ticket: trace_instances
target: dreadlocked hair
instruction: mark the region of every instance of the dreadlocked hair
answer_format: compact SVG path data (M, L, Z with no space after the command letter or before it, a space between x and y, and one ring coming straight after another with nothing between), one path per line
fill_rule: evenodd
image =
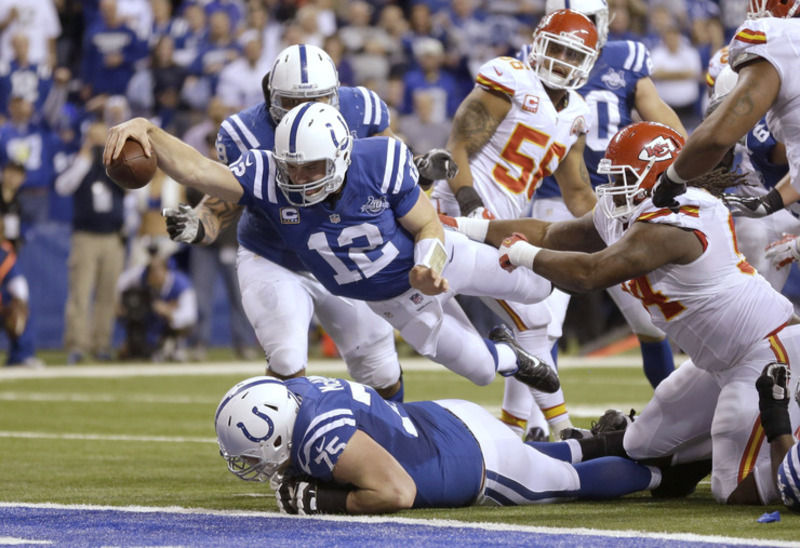
M756 186L751 183L747 182L745 174L732 172L722 168L717 168L705 174L690 180L686 184L689 186L700 188L707 191L717 198L722 198L726 189L735 186Z

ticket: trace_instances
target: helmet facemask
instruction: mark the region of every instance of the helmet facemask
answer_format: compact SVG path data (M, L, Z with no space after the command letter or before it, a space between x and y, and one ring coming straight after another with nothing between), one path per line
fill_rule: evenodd
M573 90L582 87L587 81L598 55L596 28L586 16L572 10L559 10L549 14L542 20L534 33L529 62L542 82L551 89Z
M228 392L218 407L215 419L215 427L221 456L225 459L229 471L245 481L268 481L287 467L291 456L292 434L300 404L296 396L286 388L283 382L270 377L255 377L239 383Z
M350 161L353 140L346 123L337 109L320 103L306 103L291 110L277 127L273 157L277 164L276 183L290 204L305 207L312 206L323 201L342 187Z
M795 16L800 8L800 0L749 0L747 18L750 19L756 19L766 17L791 18Z
M655 161L651 161L640 175L632 165L612 165L612 160L603 157L598 164L598 173L608 175L609 183L598 185L595 190L597 195L598 201L607 217L625 222L638 204L648 197L648 190L640 187L641 182L646 178Z
M333 61L328 54L318 47L308 44L291 45L279 53L269 74L268 86L271 117L276 124L294 107L304 102L313 101L327 103L338 110L339 106L338 90L339 86L338 73Z

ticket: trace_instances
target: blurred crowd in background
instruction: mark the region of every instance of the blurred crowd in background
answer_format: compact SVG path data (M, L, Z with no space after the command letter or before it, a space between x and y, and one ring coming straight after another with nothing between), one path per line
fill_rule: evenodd
M217 271L222 275L230 332L225 335L240 357L254 357L255 340L240 307L233 271L236 241L233 233L211 248L182 249L168 239L160 209L195 200L160 172L148 187L126 193L104 179L101 157L106 128L134 116L145 116L213 158L216 129L229 114L263 101L261 82L280 50L295 43L310 43L324 48L337 64L341 85L372 88L391 106L392 128L417 153L445 145L454 111L473 86L477 68L493 57L515 54L527 42L544 11L544 0L13 0L0 0L0 210L3 234L24 265L31 292L31 319L22 354L8 361L36 363L33 346L66 348L70 362L145 354L163 359L201 359L217 334L212 296ZM704 72L709 60L745 17L746 3L741 0L610 0L610 39L642 40L652 53L652 77L662 98L677 111L688 129L699 122L705 96ZM573 301L584 321L567 323L565 340L587 343L622 321L600 294ZM146 342L133 344L114 337L114 325L121 314L128 331Z

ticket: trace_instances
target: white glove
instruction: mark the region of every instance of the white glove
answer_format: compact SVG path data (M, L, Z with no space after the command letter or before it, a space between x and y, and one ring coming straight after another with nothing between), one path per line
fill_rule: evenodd
M181 204L176 208L166 208L162 209L162 216L165 218L167 230L171 239L178 242L192 243L196 243L202 240L205 235L205 230L196 212L188 204Z
M800 260L800 238L792 234L783 233L783 238L769 244L766 248L765 256L773 265L777 270L796 261Z
M471 239L480 242L485 242L489 227L489 220L481 218L473 218L460 216L458 217L453 217L440 213L439 218L443 226L451 228L464 234Z

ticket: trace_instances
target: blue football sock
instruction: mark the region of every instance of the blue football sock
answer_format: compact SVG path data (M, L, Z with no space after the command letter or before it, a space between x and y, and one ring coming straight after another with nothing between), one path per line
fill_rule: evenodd
M551 356L553 360L553 364L555 365L557 370L558 364L558 353L559 355L558 341L556 341L553 345L551 349Z
M603 457L596 459L574 464L580 480L580 487L577 495L582 498L601 499L619 497L633 492L651 488L654 473L652 469L628 459L620 457Z
M566 442L525 442L529 445L541 452L555 459L567 462L572 462L572 450Z
M671 348L669 343L666 339L659 342L644 342L640 341L640 346L643 363L644 372L652 387L654 388L674 370L674 360Z

